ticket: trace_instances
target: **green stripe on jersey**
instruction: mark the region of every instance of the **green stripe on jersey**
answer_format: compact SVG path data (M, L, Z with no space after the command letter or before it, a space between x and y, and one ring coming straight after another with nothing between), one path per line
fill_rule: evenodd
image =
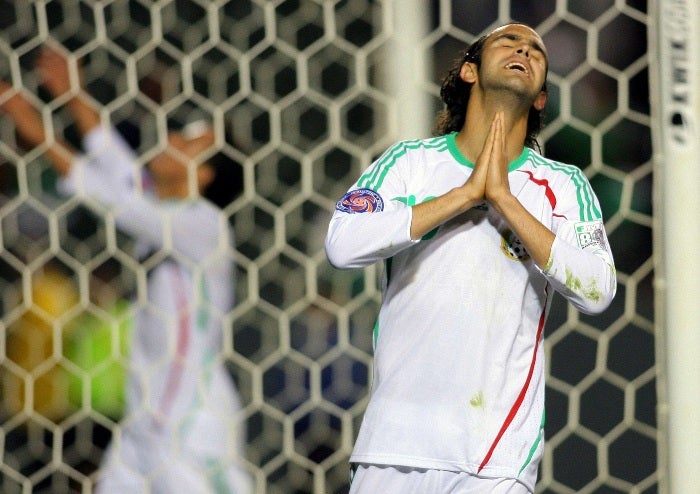
M532 151L529 154L534 167L543 166L547 167L555 171L561 172L569 176L576 190L577 201L579 205L580 215L579 219L582 221L591 221L601 219L602 215L595 202L593 190L581 169L573 165L566 164L547 159Z
M546 421L545 416L545 410L543 410L539 432L532 446L524 463L519 470L518 475L520 475L530 463L542 440L544 433L544 429Z
M359 178L358 185L359 188L368 188L376 191L382 184L389 170L396 164L397 160L406 154L410 150L422 148L443 151L447 149L446 135L424 140L409 140L398 142L384 152L377 161L378 162Z
M454 134L445 135L423 140L419 139L401 141L388 148L368 170L358 180L358 188L368 188L376 191L381 187L387 175L391 169L408 151L422 148L440 152L449 151L451 139L454 142ZM562 163L545 158L529 148L526 148L523 154L517 161L519 166L528 155L534 167L543 166L568 175L575 187L577 200L579 207L581 221L591 221L601 219L602 215L595 202L593 190L581 169L573 165Z

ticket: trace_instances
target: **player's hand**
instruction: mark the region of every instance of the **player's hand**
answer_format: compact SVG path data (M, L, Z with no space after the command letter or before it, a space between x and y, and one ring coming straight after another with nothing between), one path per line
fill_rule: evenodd
M14 89L11 84L5 81L0 81L0 109L8 115L14 122L18 132L28 145L32 147L42 144L45 140L45 133L42 119L40 114L22 94Z
M71 73L68 59L57 50L51 47L44 47L39 54L35 63L35 67L42 83L51 94L55 97L59 97L70 92L72 87L78 88L80 84L80 80L74 80L72 86L71 81Z
M487 139L487 143L491 141L487 163L488 169L484 193L485 198L490 202L496 202L500 199L510 195L510 188L508 180L508 160L506 160L504 126L504 112L497 112L492 123L490 137L492 133L492 139ZM483 153L487 150L485 145Z
M486 140L474 166L474 170L466 182L463 187L465 191L475 202L481 201L485 198L486 188L491 161L494 159L494 149L498 137L497 120L495 117L491 124Z

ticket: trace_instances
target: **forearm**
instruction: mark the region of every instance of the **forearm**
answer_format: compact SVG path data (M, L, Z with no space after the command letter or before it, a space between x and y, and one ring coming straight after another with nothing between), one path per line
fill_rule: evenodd
M413 206L413 210L410 233L411 239L417 240L426 234L447 221L477 205L481 199L478 195L473 193L471 188L465 184L464 186L453 189L441 196L426 202Z
M577 245L576 234L571 224L561 227L557 236L527 211L514 196L508 196L491 204L496 208L522 242L530 256L554 287L559 292L578 309L586 313L599 313L609 305L616 293L616 275L611 253L606 241L584 247ZM605 238L602 221L587 223L593 224L601 231L597 238Z
M55 140L55 141L49 144L47 149L46 154L55 171L61 176L65 176L69 173L75 158L76 153L70 146L60 141Z
M2 107L13 121L17 131L26 144L32 147L46 146L46 155L50 163L59 175L66 175L69 171L76 152L66 143L55 136L47 138L45 126L41 114L26 100L20 94L16 94L7 100Z
M39 76L47 90L55 97L69 96L67 106L73 117L80 133L83 137L100 124L99 113L91 100L84 90L82 69L79 59L71 58L66 53L47 46L39 54L36 61L36 66Z
M100 119L98 111L94 107L86 95L80 92L69 100L67 105L75 121L79 131L82 136L86 135L91 131L100 125Z
M516 197L511 194L505 194L500 199L491 201L491 205L495 208L508 224L512 230L522 242L530 256L540 269L544 269L550 257L553 242L555 238L555 234L545 226L528 211L520 202Z

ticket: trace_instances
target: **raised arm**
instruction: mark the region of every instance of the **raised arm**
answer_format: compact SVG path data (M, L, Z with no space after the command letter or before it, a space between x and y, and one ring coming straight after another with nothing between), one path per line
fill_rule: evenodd
M66 175L69 171L75 156L75 151L66 143L55 136L47 137L45 128L41 114L25 97L22 92L15 90L7 81L0 81L0 109L12 119L19 135L29 146L34 147L46 145L46 154L50 163L59 175Z
M82 68L78 60L67 57L57 49L50 47L45 47L40 53L36 61L36 69L42 83L55 98L68 97L67 105L82 136L86 135L100 125L99 114L88 96L83 90L83 79Z

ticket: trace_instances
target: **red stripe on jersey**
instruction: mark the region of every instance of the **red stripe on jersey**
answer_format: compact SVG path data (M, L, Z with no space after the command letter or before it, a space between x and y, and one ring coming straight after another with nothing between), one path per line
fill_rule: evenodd
M556 197L553 191L549 185L548 180L544 179L536 179L531 171L525 170L521 171L529 175L531 181L537 185L545 187L545 194L551 206L552 210L554 210L557 202Z
M539 320L537 333L530 365L526 380L519 394L496 437L479 467L477 473L480 473L483 468L487 465L496 447L504 434L511 424L522 404L530 386L531 379L533 375L535 366L539 342L542 336L545 321L547 301L549 295L548 284L545 293L546 297L544 307Z
M184 362L188 351L190 338L191 329L189 324L190 316L184 282L183 278L178 266L173 266L173 272L175 279L173 285L177 305L178 315L178 327L175 358L169 370L165 391L162 400L160 410L162 414L166 417L168 416L181 382L184 369Z

